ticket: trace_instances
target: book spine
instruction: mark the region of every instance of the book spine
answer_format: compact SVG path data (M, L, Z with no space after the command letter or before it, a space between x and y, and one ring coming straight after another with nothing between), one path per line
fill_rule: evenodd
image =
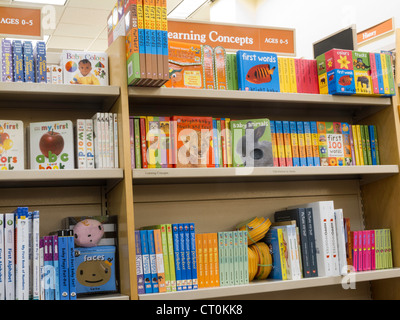
M227 146L226 131L226 127L225 118L221 118L220 120L221 126L221 142L222 158L222 162L224 168L228 167L227 154Z
M379 88L378 79L376 62L374 53L369 53L370 62L371 72L372 90L373 94L375 95L379 95Z
M232 167L233 166L232 151L232 144L231 125L231 120L230 118L226 118L225 121L225 127L226 135L225 133L226 138L227 156L227 161L228 167Z
M353 126L351 125L349 125L349 137L350 141L351 159L351 165L354 166L356 165L355 146L354 143Z
M196 237L195 226L194 222L189 224L190 236L190 249L191 257L192 269L191 267L193 286L193 290L197 290L198 288L198 277L197 262L197 258L196 251L197 253L196 246Z
M53 249L52 247L53 259L54 272L53 274L54 278L55 296L55 300L61 300L60 285L60 276L59 259L58 242L59 240L57 235L53 235L52 238L52 243Z
M298 93L297 82L296 75L295 64L295 60L294 58L290 58L289 61L290 77L292 93Z
M221 287L225 286L226 281L225 274L225 266L224 261L225 257L224 244L224 233L222 232L218 232L217 236L218 240L218 250L219 274L219 279L220 285Z
M367 147L365 133L364 127L363 125L359 125L360 134L361 140L362 149L363 159L364 165L369 165L368 157L367 152Z
M164 224L160 226L161 240L163 257L163 261L165 277L165 282L166 292L172 292L171 285L171 275L169 261L168 248L167 229L167 225Z
M295 69L296 77L297 89L297 93L303 93L303 86L302 79L301 75L302 75L301 63L301 59L295 59Z
M138 117L134 117L134 143L135 163L135 168L139 169L142 168L141 151L140 123L140 119Z
M362 129L364 130L364 136L365 140L366 152L367 157L368 165L372 165L371 145L370 141L369 130L367 125L362 125Z
M85 134L86 154L86 168L89 169L94 169L95 167L95 154L94 143L93 120L91 119L86 119L85 122L85 130L86 136Z
M388 73L387 64L385 56L382 52L381 54L379 54L381 62L382 74L384 89L384 95L387 96L390 94L390 91Z
M60 231L58 237L58 250L59 254L60 272L60 279L59 277L60 285L60 300L69 300L69 281L68 250L68 240L66 236L65 231Z
M284 144L285 151L286 165L290 167L293 167L293 159L291 142L291 138L289 121L282 121L283 132Z
M340 274L342 275L346 275L347 273L347 265L346 244L346 239L345 241L346 236L345 225L343 219L343 210L341 209L335 209L334 212L335 221L337 238L338 251L339 265Z
M177 291L183 291L182 274L181 258L180 251L180 246L179 229L179 225L177 224L172 224L173 247L174 249L174 259L176 275L176 283Z
M376 270L376 253L375 255L376 249L375 232L374 230L370 230L371 246L371 270Z
M280 259L282 274L282 280L286 280L288 279L287 270L287 265L285 257L285 251L286 249L284 244L283 233L282 229L278 229L278 236L279 252L281 259Z
M296 122L294 121L290 121L290 128L291 144L292 148L293 164L294 167L300 166L300 162L299 145L297 133L297 129Z
M284 62L284 58L280 57L278 57L278 67L279 75L280 91L281 93L285 93L286 87L285 88L284 78L283 73L284 75L284 68L283 64Z
M5 272L4 268L5 264L5 260L4 251L5 247L4 240L5 240L4 233L5 229L4 228L4 214L0 214L0 301L6 300L5 293Z
M77 298L76 274L75 253L74 235L72 230L68 232L68 254L69 276L69 300L76 300Z
M215 286L218 287L220 286L220 280L219 261L218 242L218 237L217 233L213 233L212 236L212 242L213 254L214 270L214 274Z
M200 234L196 234L195 236L196 240L196 246L197 262L198 282L198 287L199 289L204 287L204 270L203 251L203 247L202 243L203 241L202 236L204 235Z
M135 136L134 129L135 131L134 122L134 118L132 117L131 116L129 120L130 142L130 147L131 161L131 165L132 169L135 169L136 167L136 162L135 143Z
M228 239L228 252L229 277L229 282L231 286L234 285L234 250L233 233L234 232L230 231L228 233L227 231Z
M283 133L282 121L275 121L275 130L277 143L278 157L279 166L282 167L286 167L286 158L284 142Z
M152 278L151 272L150 255L149 250L148 235L147 230L140 230L141 249L142 253L143 267L144 283L145 293L148 294L153 292L152 287L152 282L151 278Z
M207 259L209 282L209 287L215 287L215 280L214 276L215 272L214 265L214 261L212 235L211 233L210 233L205 234L205 235L207 243Z
M158 84L159 85L164 83L163 78L164 67L163 65L164 61L163 56L163 50L162 41L163 37L162 30L162 0L156 0L155 5L155 22L156 42L156 46L157 68L157 78L159 79Z
M156 268L158 283L158 288L160 293L167 292L165 276L164 259L163 251L161 234L161 230L160 229L156 229L152 232L154 232L155 258L156 256Z
M94 117L91 119L93 119L94 137L95 157L95 167L98 168L103 168L103 163L101 145L101 126L100 117L101 117L100 113L96 113Z
M368 126L368 132L371 146L371 159L372 165L377 165L376 147L375 137L374 132L373 126L371 125Z
M147 230L148 243L149 253L150 263L151 281L152 289L152 293L158 293L159 291L158 279L157 270L156 254L155 249L155 245L154 230Z
M395 87L394 80L392 63L392 59L390 54L384 54L384 58L386 59L386 64L388 76L389 92L389 96L391 96L395 95Z
M177 280L175 268L174 246L173 236L172 232L172 228L171 224L166 224L167 243L168 251L168 256L170 275L170 283L172 293L177 291L177 284L176 280Z
M109 156L108 135L108 113L103 113L102 111L100 120L101 126L101 144L103 164L103 168L108 168L109 166ZM107 127L107 132L106 130Z
M274 167L279 167L278 155L277 146L277 142L275 128L275 121L270 121L271 135L272 150L273 154L273 159Z
M202 248L203 256L204 276L204 287L208 288L209 286L210 288L210 273L209 268L210 270L209 262L209 258L208 249L209 251L208 244L208 235L206 234L202 234Z
M148 168L147 155L147 146L146 121L146 117L142 116L141 118L140 116L140 126L141 144L142 164L142 168L146 169Z
M219 133L217 127L217 121L214 117L213 119L213 150L215 167L218 168L220 167L219 158L219 145L218 140L219 142L218 135Z
M315 240L314 221L312 208L305 208L305 226L307 235L305 239L306 239L306 244L308 256L309 264L309 272L308 277L318 277L318 269L316 251ZM303 214L302 212L299 218L303 219ZM299 228L301 233L303 231Z
M140 231L136 229L135 234L135 239L136 259L136 264L137 284L138 294L145 294L144 280L143 265L142 255L141 244L141 240Z
M299 146L299 150L300 166L307 166L307 161L306 146L304 130L304 126L303 122L299 121L295 124L297 124L297 133Z
M190 236L190 231L189 224L184 222L183 226L184 242L185 252L186 272L186 276L187 290L193 290L193 286L192 269L191 252L190 241L191 243Z
M85 139L86 135L86 121L83 119L78 119L77 121L76 128L77 132L76 136L77 142L77 155L78 169L86 169L86 143Z
M361 162L359 152L358 138L357 129L356 125L351 125L353 138L354 149L355 161L355 165L361 165Z
M185 244L184 225L182 224L178 224L179 245L181 266L182 291L183 290L184 291L188 290L187 268L186 251Z
M114 130L114 115L113 113L109 113L108 116L108 127L109 147L109 154L110 160L109 167L112 168L116 168L115 163L115 149Z
M218 150L219 160L220 167L223 167L223 157L222 140L221 122L221 120L220 119L216 119L217 123L218 139Z
M318 134L317 125L316 121L311 121L310 124L311 135L312 141L312 146L313 160L314 166L320 166L319 149L319 138Z
M5 254L5 290L6 300L15 300L15 264L14 266L15 258L15 245L14 247L15 239L15 219L14 214L10 213L6 213L5 216L4 234Z
M19 207L16 212L16 219L15 217L17 231L16 258L16 300L29 300L29 263L28 252L29 248L28 223L28 208L24 207Z
M360 164L358 165L364 165L364 156L362 140L361 134L360 125L355 125L356 130L357 142L358 146L359 162Z
M234 285L239 285L240 278L239 275L239 235L238 231L233 231L233 247L234 247L233 251L234 277Z
M305 143L306 152L307 166L314 166L312 139L311 129L310 124L311 123L307 121L303 123L304 127L304 131Z

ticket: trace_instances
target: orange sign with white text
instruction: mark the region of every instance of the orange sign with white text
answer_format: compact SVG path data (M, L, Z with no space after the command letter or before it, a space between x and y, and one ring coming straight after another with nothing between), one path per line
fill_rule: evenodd
M394 25L393 18L392 18L365 30L361 32L357 33L357 40L358 44L360 44L366 41L373 39L386 33L390 32L394 30Z
M37 37L41 37L41 10L39 9L13 8L11 7L0 7L0 36L18 36Z
M213 47L221 46L226 49L239 50L245 50L264 51L291 55L295 55L295 29L274 28L240 25L234 25L217 23L194 22L183 20L168 20L168 36L169 40L205 45L209 45Z

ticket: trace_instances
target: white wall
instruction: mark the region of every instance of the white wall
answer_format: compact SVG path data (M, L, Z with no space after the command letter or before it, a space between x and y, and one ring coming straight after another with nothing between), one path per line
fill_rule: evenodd
M343 1L321 0L252 0L248 1L242 0L218 0L211 8L210 17L211 21L225 22L276 27L296 28L296 45L298 57L313 58L312 43L317 41L343 28L356 24L357 31L361 31L392 17L400 22L400 0L349 0ZM382 47L389 48L394 41L394 36L382 40L377 43L360 48L367 51L373 51Z

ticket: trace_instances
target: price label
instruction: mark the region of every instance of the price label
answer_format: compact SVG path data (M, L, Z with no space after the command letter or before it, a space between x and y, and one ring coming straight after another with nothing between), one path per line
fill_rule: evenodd
M36 38L41 39L41 10L39 9L15 8L9 7L0 7L0 37L21 37Z

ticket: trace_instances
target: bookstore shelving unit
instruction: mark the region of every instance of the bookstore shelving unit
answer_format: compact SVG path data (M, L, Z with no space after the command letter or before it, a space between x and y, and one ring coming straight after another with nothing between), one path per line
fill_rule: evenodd
M126 74L123 53L125 49L123 39L117 39L109 49L109 54L115 57L120 56L120 65L113 84L121 86L120 108L126 117L123 122L125 155L124 180L108 194L108 207L111 213L123 206L126 210L126 227L120 235L124 248L122 266L120 270L124 292L133 300L229 299L377 299L385 297L385 291L380 289L381 283L396 283L400 275L400 261L395 249L400 246L394 222L399 202L392 191L386 194L387 190L399 191L396 185L399 175L399 140L395 133L399 131L399 124L396 98L346 97L297 94L270 94L243 92L126 87ZM345 216L350 217L353 230L391 227L394 252L394 269L353 273L356 289L344 290L341 285L346 279L342 277L319 278L294 281L256 281L243 286L201 289L193 291L145 295L137 295L133 231L147 225L170 223L194 222L198 233L204 233L233 230L237 224L255 216L273 217L274 211L290 206L320 200L334 200L336 208L343 208ZM382 165L344 168L256 168L252 170L236 170L232 168L210 169L131 169L131 161L129 153L128 115L145 115L162 116L181 115L241 118L269 118L273 120L300 120L345 121L352 124L377 124L380 140ZM125 193L132 202L120 195ZM392 290L389 296L396 297Z
M29 170L21 171L0 171L0 212L9 212L20 206L26 206L33 210L40 210L40 230L41 236L45 235L62 227L62 219L69 216L84 215L102 215L107 214L107 193L115 187L124 177L123 169L112 169L78 170L52 171ZM30 122L35 122L61 120L70 120L74 123L77 118L91 118L96 112L113 110L120 96L120 86L103 87L16 83L0 83L0 111L2 119L23 120L26 130ZM128 299L129 295L118 294L107 297L109 299ZM24 147L27 151L29 144L27 140ZM26 164L28 163L26 151Z
M341 97L298 94L270 94L243 92L169 89L165 88L133 88L126 86L125 41L121 36L108 49L110 65L110 87L10 84L0 83L0 111L4 119L22 120L25 124L36 121L77 119L91 117L95 112L108 111L118 113L119 137L119 169L105 170L74 170L59 172L39 172L28 170L21 172L0 172L0 209L5 212L23 204L41 212L41 234L60 228L61 219L68 216L109 214L118 216L119 295L94 296L94 299L129 299L133 300L182 299L390 299L400 299L400 244L398 215L400 186L399 175L399 138L400 128L396 98ZM137 295L134 230L144 226L165 223L194 222L198 233L233 230L237 224L255 216L272 217L274 212L284 207L319 200L333 200L337 208L343 208L345 216L350 218L353 231L371 228L391 228L394 265L394 269L355 273L356 289L344 290L341 285L345 279L338 277L306 279L295 281L256 281L243 286L203 289L187 292L147 295ZM381 166L334 168L258 168L246 171L232 168L210 169L169 169L131 170L129 115L171 115L175 114L251 118L267 117L273 120L301 120L346 121L353 124L377 124L380 143Z

